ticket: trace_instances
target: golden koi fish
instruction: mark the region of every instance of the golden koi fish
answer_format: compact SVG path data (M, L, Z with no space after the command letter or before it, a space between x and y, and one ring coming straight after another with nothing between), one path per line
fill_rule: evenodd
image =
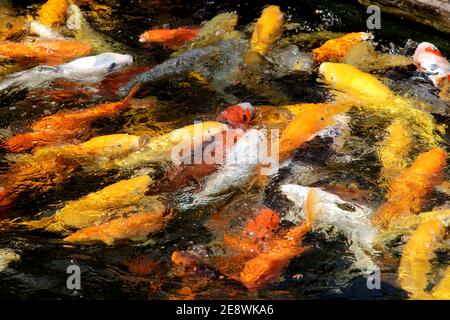
M408 292L411 298L428 299L433 298L425 291L428 285L427 275L431 272L431 264L430 260L434 257L434 252L445 236L445 228L442 222L437 219L433 219L421 224L407 243L404 248L402 257L400 263L398 274L401 287ZM436 292L439 296L442 287L438 287ZM448 285L446 280L441 286Z
M44 3L38 11L38 18L39 22L49 27L51 27L65 23L67 9L69 5L69 0L49 0L45 3Z
M342 100L350 102L356 106L365 110L369 110L385 114L390 117L396 119L403 119L409 123L413 131L417 132L421 140L429 147L436 147L442 140L438 133L445 133L444 126L437 125L432 115L428 112L415 108L416 104L402 97L397 96L385 85L372 75L361 71L355 67L350 65L339 63L322 63L319 69L325 83L331 86L335 90L333 93L337 100Z
M283 107L286 108L296 115L295 119L286 126L281 135L279 144L280 144L279 152L280 156L280 161L286 160L294 150L298 148L312 137L316 133L322 129L334 123L333 117L339 113L345 112L349 110L349 105L345 104L325 104L303 104Z
M141 150L131 153L127 157L115 160L113 166L115 167L127 169L133 168L146 163L160 161L170 161L174 147L184 144L190 145L191 151L200 146L202 142L227 129L227 125L219 122L211 121L206 121L177 129L164 135L150 138Z
M372 218L373 223L383 229L389 227L392 219L416 214L420 211L427 195L432 191L434 187L441 183L443 173L446 163L446 152L440 148L435 148L418 156L412 165L408 168L390 184L386 203L380 207Z
M140 176L132 179L120 181L88 195L78 200L71 201L63 208L51 217L47 217L40 220L26 222L22 224L31 228L42 228L54 232L61 232L69 230L86 228L112 219L137 212L143 208L142 201L145 197L145 193L152 182L151 178L147 176Z
M109 245L114 243L115 241L124 239L141 240L151 233L154 233L162 229L172 216L172 214L166 215L164 210L157 211L144 212L125 217L115 219L99 225L89 227L82 229L67 237L63 240L69 242L80 242L101 241Z
M332 62L339 62L344 56L351 47L360 42L369 40L373 38L372 34L364 32L357 32L355 33L350 33L338 38L329 40L324 43L321 47L312 50L314 61L319 62L331 61Z
M252 35L250 42L250 50L259 53L262 57L269 50L272 45L279 37L281 35L283 23L283 14L280 10L279 6L274 5L270 5L264 9L260 17L256 23L255 29Z
M392 124L386 129L387 135L378 149L378 155L382 165L381 174L382 178L386 181L389 181L396 177L408 164L407 156L410 151L413 141L412 135L407 125L402 120L394 120Z

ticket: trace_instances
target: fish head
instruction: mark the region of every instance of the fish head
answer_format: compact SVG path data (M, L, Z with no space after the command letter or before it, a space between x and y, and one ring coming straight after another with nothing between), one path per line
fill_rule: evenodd
M97 68L106 70L109 73L120 69L128 65L131 65L133 61L133 57L127 54L111 53L103 53L96 56L96 60L95 63Z
M253 115L254 108L249 102L246 102L235 105L229 107L221 113L217 119L219 121L225 122L231 126L237 128L248 128L252 119Z
M430 43L426 42L421 42L418 46L413 56L414 63L419 71L426 73L428 77L432 80L435 85L437 86L440 80L447 77L450 73L450 63L434 45Z

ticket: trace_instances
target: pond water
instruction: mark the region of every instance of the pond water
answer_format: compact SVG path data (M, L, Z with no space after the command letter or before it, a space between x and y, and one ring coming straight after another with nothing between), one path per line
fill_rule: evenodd
M294 153L288 165L280 169L265 188L246 184L229 192L217 201L195 209L177 210L165 228L141 241L122 240L110 245L101 243L71 244L63 241L64 234L21 228L10 228L8 223L0 224L0 249L8 249L21 256L0 273L0 298L29 299L327 299L337 298L358 299L406 299L408 294L399 287L397 271L405 238L398 238L372 257L381 270L381 290L369 290L365 273L353 268L355 257L345 236L332 228L315 230L304 237L302 243L307 250L291 260L279 280L258 290L251 290L210 266L202 266L192 272L179 272L170 260L174 250L190 250L201 255L221 255L220 236L242 225L245 213L265 206L287 217L293 204L278 191L282 184L295 183L316 187L339 194L347 201L353 194L357 202L374 210L383 202L386 188L380 181L380 167L375 146L382 140L389 122L384 114L352 108L348 113L345 145L337 152L333 149L335 138L313 139ZM83 13L94 30L122 44L134 59L133 72L138 73L167 60L173 51L158 45L143 45L138 40L140 34L149 29L200 25L222 12L236 12L239 16L238 30L245 32L248 24L255 21L267 4L279 4L292 28L284 32L281 42L298 34L316 34L323 31L346 33L366 30L366 9L351 1L280 1L276 3L260 1L182 1L134 0L130 1L97 1L112 8L111 12L95 11L89 6L81 6ZM329 88L317 80L317 67L310 72L294 72L280 76L270 69L228 87L212 86L191 74L175 74L145 86L135 97L151 103L151 107L128 110L114 117L95 121L89 137L118 133L153 137L190 124L197 120L212 120L229 105L246 101L255 106L278 106L299 103L321 103L332 98ZM119 101L117 75L113 73L94 85L53 82L29 91L20 91L0 98L0 134L3 139L29 131L29 126L38 119L61 110L81 109L105 102ZM111 184L138 175L135 169L109 170L98 172L81 171L71 176L60 188L35 195L25 190L14 206L0 214L6 219L29 220L52 215L69 201L78 199ZM450 43L448 35L382 14L382 29L374 31L378 51L412 55L417 43L427 41L437 45L445 56L450 57ZM417 85L415 66L382 70L374 73L395 92L402 95L415 96ZM444 192L432 191L421 211L448 207L450 198ZM73 263L81 268L81 290L69 290L66 285L67 267ZM27 1L0 1L1 5L14 11L16 15L32 14L36 9ZM432 281L448 264L448 251L443 248L433 260ZM169 205L176 207L184 195L199 187L175 190L163 194ZM0 173L7 175L16 156L1 149ZM301 50L308 51L322 42L308 36L295 42ZM439 124L449 124L445 103L440 102L439 111L432 114ZM411 160L428 148L419 138L410 151ZM425 87L433 94L417 96L433 103L438 99L431 83L425 83ZM152 174L156 180L164 165L152 164ZM441 147L448 151L448 135L442 134ZM212 66L215 79L220 79L220 66ZM227 54L232 58L239 54L228 50ZM448 181L448 165L443 177ZM290 221L284 221L284 226L290 226Z

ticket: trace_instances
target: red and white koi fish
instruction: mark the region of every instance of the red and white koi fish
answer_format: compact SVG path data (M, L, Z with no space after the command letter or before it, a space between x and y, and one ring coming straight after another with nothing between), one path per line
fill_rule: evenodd
M418 70L426 74L436 87L440 87L439 86L442 80L446 79L450 80L450 63L434 45L430 43L426 42L421 42L417 48L413 56L414 62Z

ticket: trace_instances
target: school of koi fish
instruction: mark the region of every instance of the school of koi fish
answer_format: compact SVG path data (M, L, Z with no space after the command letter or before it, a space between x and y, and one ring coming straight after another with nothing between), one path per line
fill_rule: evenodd
M450 103L450 63L434 43L410 41L407 48L381 46L372 32L341 33L324 31L296 32L301 21L294 21L287 8L274 4L265 5L247 24L237 12L227 10L197 24L158 24L133 36L139 52L97 29L115 26L110 16L116 7L90 0L50 0L32 5L22 12L11 4L0 8L0 97L2 157L0 175L0 296L26 297L57 297L53 288L66 283L51 276L70 263L81 264L83 281L113 291L123 288L114 279L133 284L122 296L132 297L132 286L149 298L172 299L300 297L292 294L291 288L299 287L301 298L335 297L344 287L348 295L352 290L368 291L379 282L382 294L371 298L450 299L449 231L450 217L450 186L447 162L447 120ZM43 247L58 248L56 259L42 273L28 270L36 261L52 254ZM331 288L315 278L316 274L333 276ZM73 296L98 298L82 289ZM269 162L261 162L261 145L265 150ZM243 162L228 161L240 157L248 159ZM110 258L113 267L104 266ZM174 161L174 153L183 161Z

